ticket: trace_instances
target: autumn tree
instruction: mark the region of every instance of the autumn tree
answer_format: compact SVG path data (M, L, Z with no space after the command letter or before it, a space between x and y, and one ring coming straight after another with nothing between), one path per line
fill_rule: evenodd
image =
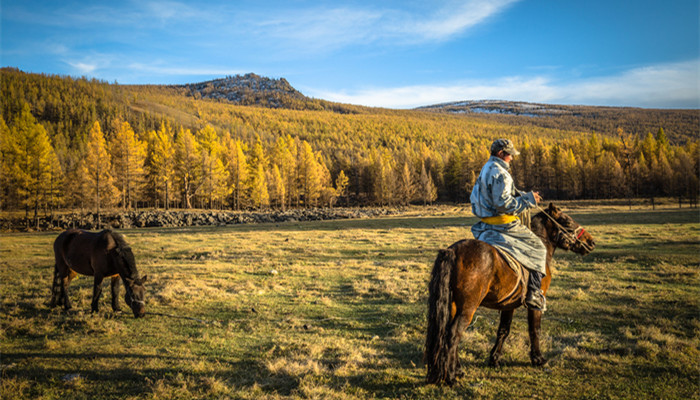
M339 197L346 197L348 195L348 191L349 179L343 170L341 170L336 178L335 183L335 188L336 192ZM346 207L348 204L348 200L346 200Z
M421 167L421 171L419 179L419 187L418 191L419 199L422 200L424 205L431 203L437 199L437 189L433 181L432 177L426 170L425 163L422 163Z
M13 183L15 179L13 175L15 143L12 135L10 129L5 122L4 118L0 114L0 209L7 208L9 200L11 197L11 188L16 187Z
M299 172L297 166L297 159L298 147L296 141L289 135L278 137L273 148L271 162L278 166L281 178L285 187L285 191L286 204L282 204L282 208L291 206L293 200L298 202L299 196L298 182L299 180Z
M247 200L247 195L249 191L247 185L249 173L247 158L244 152L245 146L239 139L234 140L228 132L224 138L223 159L228 172L229 186L231 189L231 204L234 209L240 210L242 206Z
M228 172L225 167L221 157L222 149L217 133L211 125L206 125L203 129L198 132L198 139L200 151L201 168L200 181L196 193L206 200L209 208L213 208L214 202L219 202L221 205L230 192L230 188L226 183L228 179Z
M267 177L269 190L270 204L275 205L281 209L285 209L286 199L286 186L278 165L273 163L272 168Z
M407 161L403 165L401 169L397 183L397 195L399 203L403 205L406 205L413 200L416 191L416 187L414 181L413 175Z
M155 196L162 196L164 208L168 210L171 200L171 192L175 182L176 174L176 148L174 140L174 132L168 123L164 122L157 131L152 131L150 137L148 144L148 180L154 188Z
M313 150L308 142L303 141L298 153L299 185L301 194L303 195L305 207L315 206L321 194L322 187L321 182L320 166L318 162L316 153Z
M182 206L187 209L192 208L192 200L197 190L200 183L201 166L200 151L199 146L194 136L189 129L183 129L181 128L176 138L175 145L175 151L176 179L180 187L182 202Z
M146 155L146 144L139 140L128 122L123 121L118 123L118 126L109 143L109 150L111 155L112 171L116 187L120 190L122 199L121 203L123 208L131 208L133 202L137 200L143 184L145 175L144 168L144 162Z
M8 180L16 184L17 196L25 207L25 217L29 223L29 209L33 208L35 225L38 225L38 211L41 204L45 200L53 182L52 178L58 171L54 170L57 166L55 154L47 133L43 126L38 123L29 109L29 105L25 103L19 118L15 120L14 126L9 130L9 135L5 135L5 148L9 150L6 156L14 165L8 169L12 178Z
M111 206L115 204L118 196L118 190L114 184L114 179L112 175L111 160L107 148L107 144L101 129L99 122L95 121L89 132L86 147L86 153L83 159L80 167L82 174L86 177L88 200L90 205L94 206L99 217L102 206Z

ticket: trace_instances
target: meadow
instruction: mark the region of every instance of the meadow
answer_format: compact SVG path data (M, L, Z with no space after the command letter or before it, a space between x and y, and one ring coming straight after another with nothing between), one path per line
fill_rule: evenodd
M90 313L92 278L82 276L71 283L72 312L48 308L53 268L52 244L58 232L0 234L0 387L3 399L270 399L293 398L344 399L400 398L405 399L521 398L558 399L700 399L700 219L697 209L662 207L655 210L612 206L580 207L563 205L563 209L595 236L597 249L585 257L557 250L541 340L547 364L539 368L529 365L526 312L517 310L510 338L506 341L502 368L489 368L486 363L498 323L498 312L480 308L459 350L465 375L454 387L426 385L422 354L426 322L427 281L437 250L470 235L469 227L476 221L465 207L408 208L402 215L366 219L186 228L145 228L121 231L133 248L140 273L147 275L147 317L136 320L124 304L122 313L111 312L110 294L106 283L99 313Z

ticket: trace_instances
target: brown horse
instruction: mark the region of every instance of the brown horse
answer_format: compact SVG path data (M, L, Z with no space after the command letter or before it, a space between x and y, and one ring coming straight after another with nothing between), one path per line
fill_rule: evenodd
M480 306L501 310L496 342L490 354L489 365L499 366L503 344L509 333L514 311L523 304L523 294L527 289L525 285L520 285L518 277L494 247L484 242L471 239L456 242L447 249L439 252L433 268L429 286L428 323L424 359L428 366L427 379L428 383L453 383L460 374L460 366L458 358L458 347L462 333L471 322L476 309ZM592 236L561 210L550 203L549 207L532 218L531 229L543 242L547 249L546 275L542 280L542 290L546 293L551 282L550 262L556 248L567 250L586 255L596 246ZM536 366L543 365L546 361L540 352L539 339L541 312L528 309L528 320L531 349L530 354L531 363Z
M136 268L134 254L121 234L107 230L96 233L74 229L70 229L60 234L54 242L55 268L50 306L63 305L66 310L72 309L68 295L67 288L71 280L79 274L94 276L92 311L97 312L102 289L102 282L105 277L111 277L112 307L114 311L120 311L118 297L120 276L123 281L126 290L125 301L131 308L135 317L142 317L145 313L144 292L144 283L148 277L144 275L141 279Z

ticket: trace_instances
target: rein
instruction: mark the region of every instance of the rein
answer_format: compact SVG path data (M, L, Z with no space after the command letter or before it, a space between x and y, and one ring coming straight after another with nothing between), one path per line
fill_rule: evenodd
M538 205L535 207L540 210L545 215L558 227L561 233L569 237L572 241L577 242L584 247L588 251L592 253L593 249L589 247L586 243L579 239L585 233L585 229L580 226L574 230L574 233L570 232L560 224L548 213Z

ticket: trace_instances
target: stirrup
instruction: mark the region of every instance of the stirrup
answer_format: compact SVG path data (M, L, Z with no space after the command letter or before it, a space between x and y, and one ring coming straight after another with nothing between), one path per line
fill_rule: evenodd
M546 299L541 291L531 291L527 294L525 303L528 309L536 310L537 311L544 312L547 310L546 305Z

